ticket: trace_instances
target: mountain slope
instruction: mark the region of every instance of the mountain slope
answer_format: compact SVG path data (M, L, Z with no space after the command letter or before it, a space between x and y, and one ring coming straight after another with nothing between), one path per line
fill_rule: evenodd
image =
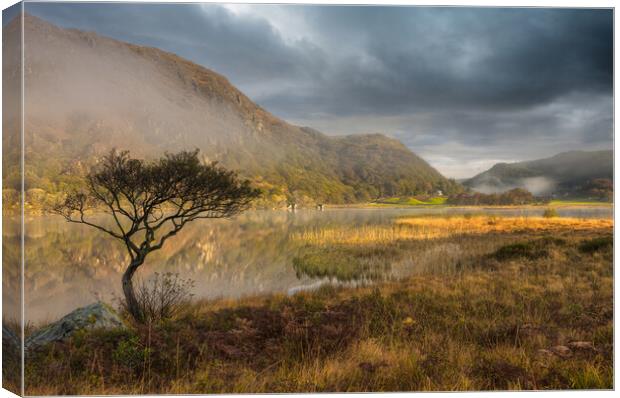
M441 189L448 192L457 187L399 142L381 135L330 137L311 129L294 126L276 117L255 104L220 75L175 55L157 49L137 46L81 31L59 28L38 18L25 15L25 107L27 188L38 188L48 192L58 192L77 182L76 178L112 147L131 150L132 154L142 157L155 157L166 151L199 148L206 160L217 160L226 167L237 170L263 188L271 202L294 198L299 201L354 202L384 195L408 195ZM17 34L19 27L15 20L4 28L5 38ZM3 66L3 77L14 75L19 65L7 63ZM4 178L10 187L16 176L5 173ZM11 131L11 120L3 120L4 125Z
M515 163L498 163L488 170L475 176L468 180L463 182L464 185L485 193L503 191L516 187L526 188L535 194L576 194L582 191L590 181L597 179L613 179L613 151L609 150L601 151L573 151L561 153L549 158Z

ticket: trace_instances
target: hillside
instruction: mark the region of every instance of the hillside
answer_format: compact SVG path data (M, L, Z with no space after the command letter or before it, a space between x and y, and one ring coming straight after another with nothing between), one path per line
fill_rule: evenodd
M449 192L457 188L457 184L448 180L398 141L381 135L331 137L311 129L292 125L274 116L254 103L219 74L174 55L155 48L141 47L73 29L62 29L30 15L25 15L25 70L26 188L31 191L27 198L48 197L78 183L78 177L111 148L129 149L133 155L147 158L158 156L165 151L199 148L205 160L216 160L226 167L237 170L264 190L269 203L282 203L293 198L297 201L339 203L363 201L380 196L409 195L441 190ZM19 170L11 166L18 163L18 146L12 145L13 153L5 153L3 180L6 188L19 188ZM5 117L3 142L6 148L17 136L16 121ZM9 39L19 33L18 23L14 21L4 27L5 53L15 52ZM3 72L4 81L19 75L19 63L5 62Z
M538 195L547 195L551 194L564 195L579 195L584 193L593 180L600 179L613 180L613 151L609 150L601 151L573 151L561 153L551 157L537 160L514 163L498 163L490 169L462 183L475 190L486 193L503 191L517 187L525 188Z

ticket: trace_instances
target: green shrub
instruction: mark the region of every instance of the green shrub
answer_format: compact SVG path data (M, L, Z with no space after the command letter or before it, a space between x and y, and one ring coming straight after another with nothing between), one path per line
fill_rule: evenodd
M559 214L555 208L548 208L544 211L543 216L545 218L552 218L559 217Z
M518 258L524 258L532 260L548 256L549 252L549 246L561 246L566 243L564 239L549 237L545 237L540 239L524 242L520 242L503 246L496 250L491 256L499 261L503 261Z
M112 354L113 360L119 365L133 372L135 372L142 367L146 357L150 354L150 350L142 345L138 336L132 336L120 341L118 345Z
M584 253L593 253L603 249L609 248L613 248L613 236L609 235L608 236L600 237L584 241L579 245L579 250Z

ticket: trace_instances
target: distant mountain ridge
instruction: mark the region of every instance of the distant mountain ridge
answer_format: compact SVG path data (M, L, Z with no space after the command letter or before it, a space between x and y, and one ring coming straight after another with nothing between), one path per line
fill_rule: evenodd
M601 150L599 151L574 151L564 152L548 158L514 163L498 163L488 170L473 177L463 182L463 185L484 193L504 191L517 187L525 188L536 194L576 194L582 191L588 183L596 179L613 179L613 150Z
M379 134L330 137L312 129L292 125L274 116L254 103L221 75L170 53L154 48L137 46L79 30L60 28L30 15L25 15L25 79L26 189L36 189L48 193L60 192L77 183L77 178L111 148L128 149L136 156L149 158L161 155L165 151L199 148L206 160L217 160L225 167L237 170L264 190L269 202L297 201L335 203L364 201L375 197L405 195L458 190L458 184L449 180L397 140ZM3 76L7 85L14 84L20 65L9 56L17 50L20 25L14 20L2 29L5 38ZM7 188L18 185L19 173L14 166L18 164L19 153L5 153L3 180ZM19 121L9 115L3 120L5 149L17 140Z

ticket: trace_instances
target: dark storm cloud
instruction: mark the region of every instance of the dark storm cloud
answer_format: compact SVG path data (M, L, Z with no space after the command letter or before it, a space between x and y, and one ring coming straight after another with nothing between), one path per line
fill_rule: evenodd
M433 107L525 107L540 104L576 90L611 93L612 73L612 16L610 11L494 9L438 9L358 7L313 8L315 28L346 44L348 39L357 43L359 55L342 59L328 74L327 84L308 101L324 104L326 110L333 109L343 112L399 113ZM291 113L301 108L305 102L301 97L291 103L283 98L273 98L270 105L287 104Z
M278 32L265 20L257 18L246 18L241 21L228 11L220 6L203 7L198 4L112 4L26 3L26 11L62 26L94 31L117 39L168 50L240 81L274 78L284 73L296 75L301 74L301 70L321 66L312 60L321 58L312 56L318 50L309 43L301 41L292 46L285 45Z
M257 102L279 116L333 133L383 132L399 138L421 155L432 157L439 147L458 149L451 159L470 161L472 157L459 153L466 150L484 157L480 148L488 148L487 160L531 158L535 155L548 156L561 149L597 148L610 146L612 137L613 15L611 10L564 9L299 6L229 6L186 4L90 4L26 3L26 11L62 26L90 30L119 39L168 50L220 72ZM453 175L470 174L475 167L462 162L463 172L453 171L448 161L436 156L435 166ZM537 140L538 144L514 146L517 140Z

